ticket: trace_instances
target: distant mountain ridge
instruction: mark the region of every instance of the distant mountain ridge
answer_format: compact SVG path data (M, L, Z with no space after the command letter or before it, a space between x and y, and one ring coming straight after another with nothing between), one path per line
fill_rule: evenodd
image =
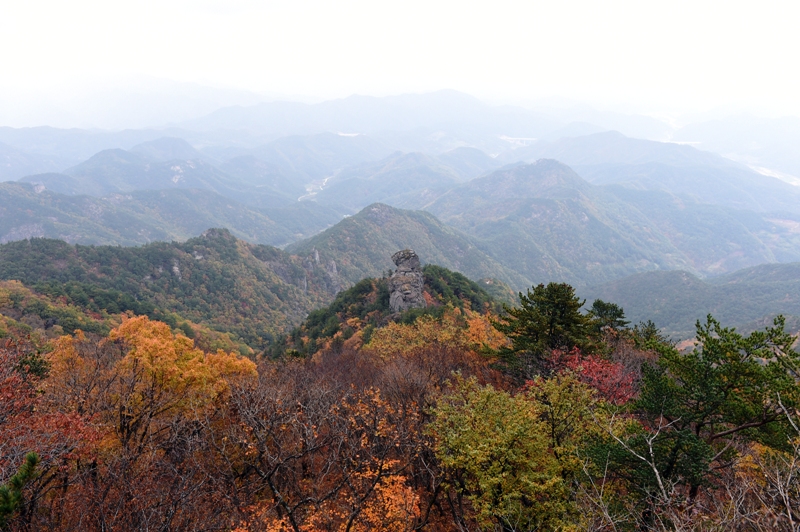
M67 159L55 156L31 153L21 150L0 142L0 181L15 180L27 175L60 171L70 163Z
M784 314L791 322L791 329L796 330L800 327L800 263L761 265L703 281L689 273L680 271L641 273L599 286L579 290L580 295L590 301L596 298L615 302L623 307L627 317L635 323L641 320L651 320L668 334L677 339L686 339L694 336L696 320L704 321L707 314L711 314L726 326L733 326L746 330L753 330L770 324L771 318L778 314Z
M426 94L408 94L381 98L356 95L315 104L304 104L293 102L281 102L263 103L248 107L234 106L221 109L201 118L185 122L182 126L191 129L242 129L276 138L291 135L307 135L328 131L346 133L375 133L381 131L396 131L478 124L500 135L536 136L563 125L545 115L517 107L490 106L471 96L450 89Z
M685 195L698 202L759 211L783 211L800 213L800 189L776 178L760 174L741 164L713 153L699 150L691 146L630 138L612 131L548 142L541 142L501 154L500 159L506 162L521 161L532 162L541 158L556 159L568 165L589 182L598 185L616 184L638 190L659 190L678 195Z
M39 237L56 238L72 243L99 245L139 245L155 241L185 240L199 234L209 227L226 227L236 236L254 243L281 245L309 236L339 220L340 215L319 205L310 205L306 202L296 202L288 206L256 210L210 191L194 189L173 189L150 191L140 191L96 197L85 195L62 195L28 183L0 183L0 243Z

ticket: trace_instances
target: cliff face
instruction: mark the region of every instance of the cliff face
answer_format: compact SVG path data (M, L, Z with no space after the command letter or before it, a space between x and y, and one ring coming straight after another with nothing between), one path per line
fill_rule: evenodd
M418 256L413 250L405 249L392 254L392 259L397 267L396 271L392 274L389 280L390 298L390 307L395 312L401 312L413 308L426 308L426 302L423 295L424 279Z

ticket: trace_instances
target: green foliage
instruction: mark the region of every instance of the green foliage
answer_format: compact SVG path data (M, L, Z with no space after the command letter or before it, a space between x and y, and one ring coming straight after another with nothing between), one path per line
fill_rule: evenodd
M462 274L437 265L429 264L423 267L424 280L426 289L435 300L444 305L448 304L461 309L467 304L473 310L481 312L488 307L494 310L499 310L494 300L482 286Z
M4 529L8 527L8 522L21 506L23 502L23 489L26 484L35 477L36 468L40 461L38 455L34 452L26 454L24 462L16 474L11 477L5 485L0 486L0 529Z
M691 499L701 486L710 482L714 470L729 462L735 454L735 441L756 441L779 449L790 440L786 419L780 403L791 411L800 405L800 354L791 349L795 339L784 331L783 318L776 318L773 327L744 336L729 328L724 328L709 315L705 325L697 324L698 347L685 354L666 344L659 344L660 357L654 366L644 366L640 396L631 406L647 430L637 430L627 436L622 446L610 452L616 462L613 468L632 480L635 487L651 494L665 482L689 486ZM631 450L642 456L652 456L650 463L635 457Z
M84 307L62 298L39 293L25 287L21 283L14 281L0 281L0 325L5 332L4 336L9 336L19 339L34 335L38 341L47 336L59 335L65 332L72 333L77 329L101 335L107 334L110 328L105 318ZM38 363L32 363L31 368L38 368Z
M519 307L511 308L505 306L505 316L494 323L495 327L511 339L511 347L500 349L497 354L508 366L512 372L523 372L522 376L527 378L548 370L547 363L553 350L568 352L575 348L583 350L591 350L595 343L590 317L579 312L584 303L575 294L574 288L565 283L550 283L536 286L525 294L519 293Z
M636 347L642 349L655 349L660 345L673 345L667 336L661 333L659 328L650 320L646 320L636 325L630 331Z
M69 306L102 316L128 312L151 317L175 327L187 321L204 325L216 332L231 335L233 342L263 350L277 336L301 321L309 310L329 300L329 275L321 268L304 264L277 249L264 246L252 246L237 240L226 230L209 230L202 236L183 243L156 243L137 248L102 246L71 246L61 241L38 239L10 243L0 247L0 279L15 279L31 285L52 298L64 300ZM105 334L108 330L93 330L94 325L68 313L68 308L52 307L40 302L27 311L36 313L44 320L56 320L68 332L78 329Z
M623 309L616 304L597 299L593 303L589 313L593 318L595 326L599 332L605 329L613 329L615 330L625 328L630 322L626 320Z
M548 425L540 420L541 410L537 403L524 395L513 396L488 386L480 386L473 380L458 380L455 392L442 398L434 411L430 429L436 438L436 454L443 466L450 471L452 484L470 500L477 513L477 519L482 529L523 530L561 530L575 510L568 497L568 488L560 474L560 466L549 449Z

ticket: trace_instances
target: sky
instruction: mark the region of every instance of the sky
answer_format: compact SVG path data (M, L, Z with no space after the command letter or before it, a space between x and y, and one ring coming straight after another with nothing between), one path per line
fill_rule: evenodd
M2 3L0 19L0 125L35 125L46 120L79 123L81 114L127 92L178 93L200 85L213 88L183 112L190 114L218 104L247 104L262 99L320 100L357 94L381 95L456 89L491 102L528 103L543 99L578 100L596 105L648 113L702 112L717 109L747 109L770 115L800 115L800 71L798 67L800 2L678 1L575 1L461 1L173 0L101 0L28 0Z

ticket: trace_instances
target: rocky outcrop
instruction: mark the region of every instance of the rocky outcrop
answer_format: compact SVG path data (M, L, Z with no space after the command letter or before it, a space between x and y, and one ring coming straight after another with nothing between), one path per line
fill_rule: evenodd
M421 270L419 258L413 250L406 249L397 252L391 257L398 269L389 277L390 307L395 312L401 312L413 308L423 308L427 307L423 292L424 278Z

